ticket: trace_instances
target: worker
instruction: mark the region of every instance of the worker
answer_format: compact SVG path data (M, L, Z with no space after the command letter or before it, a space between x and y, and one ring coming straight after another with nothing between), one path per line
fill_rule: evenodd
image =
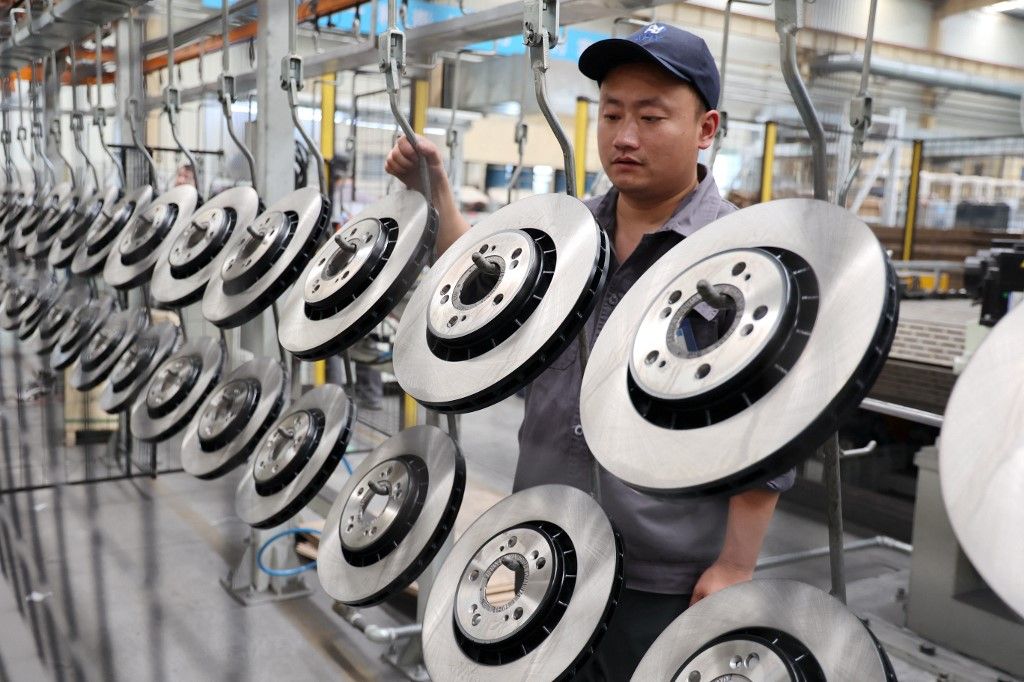
M698 162L698 152L712 145L721 120L717 109L721 78L706 43L698 36L663 23L652 23L627 38L600 40L581 53L580 72L599 83L598 145L601 162L613 189L586 202L613 245L613 262L607 285L588 323L588 335L594 339L623 295L661 255L703 226L737 209L722 199L711 172ZM602 507L623 537L625 548L625 587L606 634L577 680L627 680L652 642L686 607L726 587L750 579L780 492L793 485L793 471L775 479L728 495L680 500L658 499L632 489L604 471L600 482ZM513 489L545 484L566 484L590 491L593 460L580 426L579 401L582 373L575 342L529 387L519 439L520 451ZM438 150L424 138L418 141L430 169L434 203L440 213L439 252L444 250L470 228L456 209ZM386 170L411 187L418 188L417 159L408 140L400 138L386 160ZM702 347L715 340L724 326L720 317L735 312L706 307L688 331Z
M177 168L174 184L174 186L191 185L195 186L196 182L195 170L191 163L185 163Z

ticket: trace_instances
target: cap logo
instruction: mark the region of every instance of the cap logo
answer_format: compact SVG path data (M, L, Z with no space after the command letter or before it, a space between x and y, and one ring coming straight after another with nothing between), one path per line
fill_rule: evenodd
M652 24L645 28L644 33L649 34L657 35L664 31L665 27L657 24Z

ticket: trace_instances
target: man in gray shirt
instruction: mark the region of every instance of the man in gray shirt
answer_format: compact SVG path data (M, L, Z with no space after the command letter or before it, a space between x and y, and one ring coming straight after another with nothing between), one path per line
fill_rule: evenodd
M624 39L600 40L581 55L580 70L600 84L598 143L601 161L614 189L587 202L599 225L609 233L613 247L613 266L604 292L588 322L588 337L595 339L622 296L659 257L699 228L737 209L722 199L710 171L697 163L698 150L711 146L719 125L719 72L705 43L698 36L657 22ZM763 485L724 496L679 500L660 499L635 491L605 472L600 483L602 506L623 537L625 546L625 590L595 656L576 679L625 681L661 631L692 603L727 586L750 579L780 492L793 485L792 471ZM582 373L575 341L528 389L514 490L554 482L590 491L593 460L580 425L579 401ZM437 148L423 140L419 142L427 159L441 222L437 248L440 253L470 228L456 208ZM401 138L388 157L385 170L418 189L417 160L409 142ZM708 308L700 322L682 331L706 346L728 329L727 312Z

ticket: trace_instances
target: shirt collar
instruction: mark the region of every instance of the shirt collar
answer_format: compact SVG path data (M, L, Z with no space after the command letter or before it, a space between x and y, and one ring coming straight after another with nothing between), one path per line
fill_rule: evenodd
M698 175L699 181L695 189L681 200L669 218L658 231L672 231L683 237L690 236L698 229L712 222L717 218L721 202L720 194L713 176L703 164L698 164ZM611 232L615 224L617 203L619 192L614 187L606 193L587 202L600 226Z

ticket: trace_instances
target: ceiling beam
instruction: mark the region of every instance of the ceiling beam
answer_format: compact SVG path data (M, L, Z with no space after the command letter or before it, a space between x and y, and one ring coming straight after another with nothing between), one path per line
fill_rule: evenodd
M937 6L934 15L934 21L940 21L947 17L990 6L997 4L1000 0L942 0Z

